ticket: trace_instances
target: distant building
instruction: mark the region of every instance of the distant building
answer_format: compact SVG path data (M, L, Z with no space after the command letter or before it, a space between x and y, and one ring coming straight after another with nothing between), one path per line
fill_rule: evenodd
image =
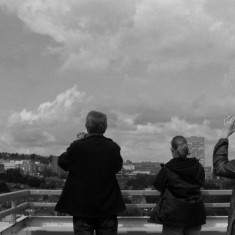
M123 170L128 171L134 171L135 169L135 165L134 164L126 163L127 162L123 163Z
M135 167L135 171L144 172L150 172L150 174L156 174L160 171L161 167L161 163L157 162L137 162L133 163Z
M211 166L208 166L204 168L205 172L205 179L208 180L212 180L213 178L213 170Z
M0 173L3 173L4 171L4 164L0 164Z
M20 168L23 172L25 174L29 174L30 170L29 160L23 160L21 165Z
M0 163L1 167L0 172L2 169L2 165L4 170L5 171L9 169L15 169L20 168L20 167L22 163L22 161L16 161L10 160L12 161L3 161Z
M57 161L58 163L58 157L56 156L51 156L51 166L52 172L58 174L56 175L60 176L64 174L67 174L64 170L59 167Z
M41 173L45 171L46 169L46 164L39 162L35 162L36 169L37 173Z
M13 161L9 161L11 162L5 162L3 163L4 167L4 169L5 171L9 169L16 169L17 168L17 164Z
M186 137L187 141L189 147L190 153L189 157L193 157L197 158L204 168L205 166L205 148L204 137L199 137L194 136L190 137Z
M32 175L36 173L37 173L37 168L35 162L30 160L25 160L21 161L23 163L21 163L19 168L23 171L24 174L28 174Z
M51 156L51 166L52 172L58 174L59 176L60 169L57 163L58 161L58 157L56 156Z
M140 175L140 174L145 175L150 175L151 172L149 171L142 171L138 170L140 171L133 171L133 174Z

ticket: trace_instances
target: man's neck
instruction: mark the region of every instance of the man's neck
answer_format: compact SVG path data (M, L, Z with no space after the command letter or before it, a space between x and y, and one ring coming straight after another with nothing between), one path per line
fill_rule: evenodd
M103 134L97 133L88 133L88 135L87 133L85 137L96 136L103 136Z

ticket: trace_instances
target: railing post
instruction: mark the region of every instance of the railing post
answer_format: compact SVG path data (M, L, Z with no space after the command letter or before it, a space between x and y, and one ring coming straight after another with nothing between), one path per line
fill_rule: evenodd
M11 200L11 208L15 209L16 207L16 201L15 200ZM16 213L14 210L14 213L12 215L12 223L16 223Z

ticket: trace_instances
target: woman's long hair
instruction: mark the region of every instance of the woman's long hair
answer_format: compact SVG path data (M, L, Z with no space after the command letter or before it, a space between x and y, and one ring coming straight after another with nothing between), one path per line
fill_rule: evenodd
M171 145L173 157L185 158L190 154L186 138L182 136L177 136L173 137L173 138L171 142Z

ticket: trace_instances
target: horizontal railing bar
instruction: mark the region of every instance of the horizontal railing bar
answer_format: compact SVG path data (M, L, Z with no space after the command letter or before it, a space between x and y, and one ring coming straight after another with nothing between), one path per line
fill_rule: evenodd
M229 208L230 207L230 203L204 203L206 208Z
M47 190L28 189L24 190L13 192L8 193L0 194L0 202L11 201L17 199L19 199L23 197L41 195L60 195L62 190ZM49 203L33 202L27 203L29 202L26 202L19 205L15 208L11 208L0 212L0 217L14 213L19 210L24 209L28 207L48 207L50 208L55 207L56 203ZM124 196L156 196L161 194L156 190L122 190L123 197ZM216 195L220 196L225 195L230 195L232 194L232 190L202 190L202 195L207 195L212 196ZM230 205L230 203L205 203L206 208L228 208ZM147 204L146 203L142 204L130 203L131 204L126 204L128 208L129 207L134 208L132 207L141 208L152 208L156 205L151 203Z
M149 204L151 203L147 204L138 204L132 203L134 204L126 204L126 207L129 208L152 208L157 204Z
M0 202L4 202L20 198L28 196L30 196L30 192L27 188L26 190L17 191L13 192L0 194Z
M139 208L152 208L157 204L153 203L126 203L126 206L129 207L134 208L132 207ZM29 202L29 206L32 207L49 207L47 208L55 207L56 203L51 203L35 202ZM220 207L226 208L230 206L230 203L205 203L205 207L210 208L222 208Z
M132 196L139 195L144 196L151 195L155 196L156 195L160 195L159 191L155 190L148 191L142 190L122 190L122 195L125 196ZM62 191L63 190L40 190L30 189L30 195L60 195Z
M29 203L28 202L24 202L24 203L18 205L14 208L10 208L0 212L0 218L2 218L10 214L15 214L19 211L20 211L29 207Z
M62 191L63 190L45 190L41 189L39 190L33 189L28 190L30 191L30 195L60 195Z
M221 196L228 195L232 195L232 190L201 190L201 194L204 195L208 195L213 196L211 195L217 196L215 195Z
M49 207L47 208L55 207L56 203L48 203L34 202L29 202L29 207Z
M56 203L46 203L34 202L30 202L29 205L31 207L55 207ZM125 205L128 207L135 208L152 208L157 204L153 203L155 204L129 204L131 203Z
M125 196L156 196L160 195L160 192L156 190L122 190L122 195ZM30 189L30 195L60 195L62 191L63 190L40 190ZM223 195L230 195L232 194L232 190L201 190L202 195Z
M122 195L125 196L156 196L160 195L160 192L156 190L122 190Z

